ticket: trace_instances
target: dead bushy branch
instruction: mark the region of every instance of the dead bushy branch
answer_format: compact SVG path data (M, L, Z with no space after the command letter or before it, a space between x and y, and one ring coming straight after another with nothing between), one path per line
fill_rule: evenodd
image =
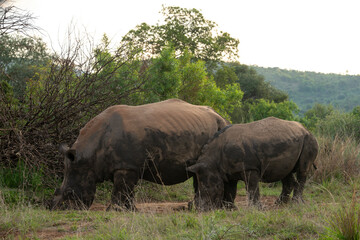
M19 33L26 34L28 30L39 30L39 28L34 25L33 21L35 18L32 14L14 6L5 6L6 1L0 1L0 36L2 35L9 34L15 32Z
M48 174L61 174L63 167L63 161L58 152L59 144L65 142L71 144L77 136L81 127L90 119L109 106L126 102L129 95L137 92L146 80L145 71L141 71L147 65L136 58L136 53L129 53L125 48L121 47L112 52L104 46L95 47L90 37L80 37L69 34L67 41L59 53L55 54L46 67L38 68L33 78L27 80L27 90L25 100L21 102L13 98L4 85L0 85L0 164L14 166L18 160L23 160L29 167L43 167Z

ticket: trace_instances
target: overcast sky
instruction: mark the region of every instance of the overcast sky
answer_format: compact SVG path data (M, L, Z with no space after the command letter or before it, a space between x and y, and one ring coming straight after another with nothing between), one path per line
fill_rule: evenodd
M143 22L154 24L161 19L160 11L161 5L194 8L201 10L205 18L216 22L221 30L240 40L239 50L240 62L246 64L316 72L360 74L360 66L359 62L360 54L360 0L224 0L220 1L204 0L105 0L98 1L85 0L12 0L13 4L34 14L37 18L35 24L45 30L54 43L64 38L64 32L72 20L77 26L86 27L87 31L98 37L105 33L114 41L119 41L122 36L139 24Z

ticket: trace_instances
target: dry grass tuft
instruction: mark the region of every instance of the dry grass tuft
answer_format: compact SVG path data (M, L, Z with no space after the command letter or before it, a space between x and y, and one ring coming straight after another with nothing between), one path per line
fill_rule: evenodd
M353 192L352 200L349 206L343 205L341 209L335 214L334 214L333 218L329 221L331 229L329 229L331 233L340 239L359 240L360 238L360 214L359 205L357 202L355 188Z
M351 181L355 177L359 176L360 172L360 144L356 142L355 138L347 138L343 140L337 137L333 139L329 137L319 137L317 138L319 145L319 153L315 163L318 169L314 172L312 177L314 181L320 183L331 180L332 178L336 178L343 179L347 181Z

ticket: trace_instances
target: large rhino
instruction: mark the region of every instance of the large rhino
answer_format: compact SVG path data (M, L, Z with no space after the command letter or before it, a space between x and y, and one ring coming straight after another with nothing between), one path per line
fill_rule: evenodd
M185 169L195 163L201 152L202 148L214 134L230 123L208 106L196 106L177 99L172 99L161 102L138 106L119 105L110 107L91 120L82 128L76 141L71 148L62 145L61 150L65 157L64 179L60 188L56 190L50 208L65 208L77 206L81 203L82 207L88 208L93 202L97 183L110 179L113 183L113 190L110 204L108 209L136 209L133 203L134 187L140 178L160 184L170 185L182 182L192 176ZM197 188L195 179L193 187Z
M236 194L238 179L245 182L250 205L256 205L260 207L259 181L268 182L282 181L283 187L282 191L276 203L287 203L290 199L290 195L293 190L293 200L299 201L303 201L302 194L306 180L309 167L313 165L318 151L318 145L316 140L312 134L308 131L298 122L282 120L272 117L246 124L229 125L214 135L213 139L208 144L204 146L202 153L197 163L187 168L188 171L195 173L198 183L198 189L195 196L195 206L200 210L208 210L212 208L229 207L234 207L234 201ZM227 203L224 207L224 202Z

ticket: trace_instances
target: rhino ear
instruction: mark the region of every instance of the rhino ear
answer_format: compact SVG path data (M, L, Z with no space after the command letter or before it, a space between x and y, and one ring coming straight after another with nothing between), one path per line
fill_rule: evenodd
M75 149L71 149L65 144L61 144L59 148L59 151L72 162L75 160L76 152L76 150Z
M64 144L64 143L60 145L59 148L59 152L63 154L64 156L66 153L69 149L70 148L66 145L68 144Z
M186 168L187 171L193 173L197 174L198 172L205 168L205 165L202 163L198 163L196 164L195 164L191 166Z

